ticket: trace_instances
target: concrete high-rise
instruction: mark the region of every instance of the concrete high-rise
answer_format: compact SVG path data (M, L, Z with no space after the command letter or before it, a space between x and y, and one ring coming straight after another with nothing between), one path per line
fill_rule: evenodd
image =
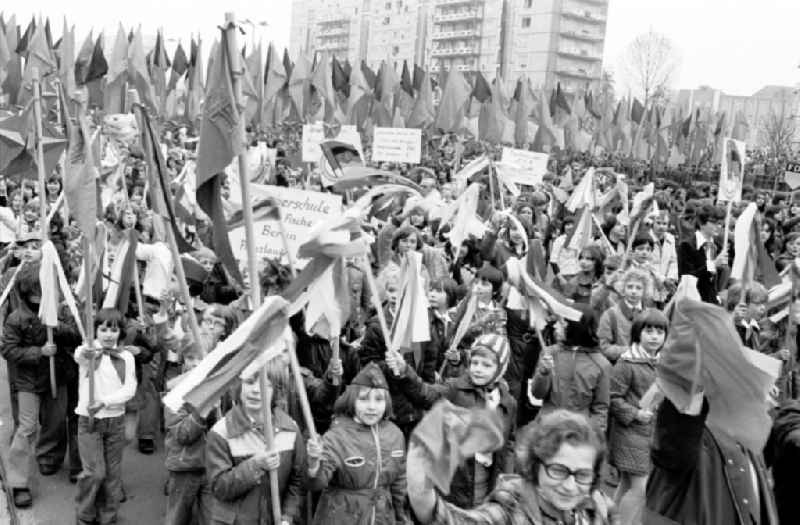
M470 76L480 70L489 80L500 74L509 83L523 75L530 79L534 87L552 88L558 83L568 90L600 80L602 76L602 60L609 0L293 0L291 51L295 55L301 48L311 55L319 51L349 59L353 64L365 59L373 69L386 59L399 70L404 60L418 64L434 73L455 68Z

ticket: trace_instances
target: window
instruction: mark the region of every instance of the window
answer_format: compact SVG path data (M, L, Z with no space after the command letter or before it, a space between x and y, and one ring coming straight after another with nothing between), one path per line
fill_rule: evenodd
M389 25L390 23L390 16L389 18L388 16L383 19L383 25Z
M391 10L392 5L391 2L386 2L385 5L385 9L387 10Z
M399 53L399 46L394 45L392 49L393 55L398 55Z
M532 0L525 0L525 8L531 8L532 6Z
M531 25L531 17L523 17L522 20L522 27L525 28L529 28Z

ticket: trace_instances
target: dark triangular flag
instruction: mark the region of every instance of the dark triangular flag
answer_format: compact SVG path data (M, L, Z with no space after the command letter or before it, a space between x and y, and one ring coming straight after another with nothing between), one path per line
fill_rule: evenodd
M82 83L88 84L91 81L99 79L105 76L108 70L108 64L104 56L103 47L103 36L102 32L98 37L94 47L91 59L87 69L86 76Z
M425 71L420 67L416 64L414 64L413 85L414 89L418 92L422 89L422 83L425 76Z
M367 64L362 59L361 64L361 70L365 80L370 87L377 93L377 76Z
M350 63L349 64L349 60L345 59L345 61L342 65L342 68L348 81L348 83L352 72L352 67Z
M519 101L521 100L523 87L522 79L520 78L517 82L515 88L512 98L512 100Z
M283 63L286 73L287 83L291 76L294 65L289 56L288 49L284 48Z
M169 91L175 89L178 81L189 69L189 62L184 49L180 43L179 43L174 54L171 66L171 73L168 86Z
M51 30L49 17L47 18L46 19L45 26L45 30L46 42L48 46L49 49L54 49L55 47L53 43L52 33Z
M637 124L641 124L644 117L645 112L645 108L640 101L635 97L631 109L631 120Z
M471 96L473 97L481 103L483 103L491 98L491 88L485 78L479 70L476 76L475 85L472 91Z
M28 46L31 39L35 30L35 18L32 18L23 35L19 38L18 43L15 52L20 55L24 55L27 51Z
M345 97L349 97L350 92L349 79L341 63L334 56L332 59L332 82L334 90L343 93Z
M404 60L403 65L401 76L401 88L408 94L413 97L414 93L414 87L412 82L410 73L407 62L408 61Z

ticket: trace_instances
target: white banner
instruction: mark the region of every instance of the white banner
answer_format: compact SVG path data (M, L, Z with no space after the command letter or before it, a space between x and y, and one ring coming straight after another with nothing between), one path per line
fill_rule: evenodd
M372 158L373 161L380 161L419 164L421 159L421 129L411 128L387 128L375 127L374 132Z
M723 141L723 149L720 168L720 178L718 186L718 201L727 201L737 202L741 201L745 163L746 159L746 147L745 142L726 137Z
M302 132L302 162L318 162L320 157L320 151L319 144L326 139L322 122L303 125Z
M341 214L342 208L342 196L334 194L310 191L268 185L250 184L253 203L261 202L265 197L272 197L279 203L290 250L298 268L304 267L307 261L297 259L297 249L308 240L311 228L322 221L329 220ZM277 221L272 218L254 221L254 232L256 255L259 260L265 258L280 259L282 263L288 263ZM247 260L245 232L243 226L229 232L229 238L234 255L242 262Z
M800 186L800 163L791 162L787 162L785 166L785 181L793 191Z
M533 185L541 183L544 175L547 171L549 154L504 147L502 151L501 163L506 179L517 184Z

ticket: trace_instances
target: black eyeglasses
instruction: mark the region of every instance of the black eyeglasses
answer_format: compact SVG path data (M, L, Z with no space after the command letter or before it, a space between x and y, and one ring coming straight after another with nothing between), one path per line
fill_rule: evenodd
M584 485L591 485L595 478L594 470L590 469L571 470L563 464L556 463L542 464L548 476L557 481L566 481L571 475L577 484Z

